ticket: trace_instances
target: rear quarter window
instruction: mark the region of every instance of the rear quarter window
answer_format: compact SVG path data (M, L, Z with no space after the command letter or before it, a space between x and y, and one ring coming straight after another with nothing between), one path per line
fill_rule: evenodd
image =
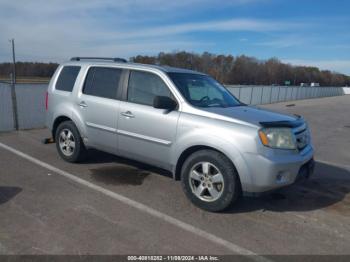
M77 76L78 75L80 70L80 66L64 66L61 71L56 83L55 89L58 90L70 92L72 92Z

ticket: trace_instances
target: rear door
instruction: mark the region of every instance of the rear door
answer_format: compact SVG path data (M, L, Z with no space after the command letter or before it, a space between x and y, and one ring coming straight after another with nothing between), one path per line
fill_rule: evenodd
M161 77L153 73L135 70L130 70L128 81L127 92L125 99L126 101L121 102L119 115L118 130L118 141L119 153L124 156L146 162L168 169L170 168L169 161L171 148L175 142L177 124L179 116L177 109L170 111L162 109L157 109L153 107L153 100L155 96L168 96L172 98L176 101L168 87Z
M117 153L117 125L120 101L117 100L117 96L121 81L122 75L122 69L105 67L89 67L87 74L78 102L79 109L86 127L87 133L88 145L95 148L112 153Z

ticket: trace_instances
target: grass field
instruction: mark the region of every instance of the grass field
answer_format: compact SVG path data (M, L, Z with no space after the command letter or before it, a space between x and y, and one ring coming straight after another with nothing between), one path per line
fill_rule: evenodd
M50 78L40 77L33 77L23 76L19 76L16 78L16 82L19 83L28 83L32 84L39 83L48 83L50 80ZM9 77L5 76L0 76L0 82L6 82L11 83L11 79Z

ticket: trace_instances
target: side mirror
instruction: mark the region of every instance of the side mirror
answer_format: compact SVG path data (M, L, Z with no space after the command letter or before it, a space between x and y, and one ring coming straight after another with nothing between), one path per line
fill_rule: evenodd
M155 108L162 109L173 110L177 107L177 103L172 99L170 97L164 96L155 96L153 102L153 107Z

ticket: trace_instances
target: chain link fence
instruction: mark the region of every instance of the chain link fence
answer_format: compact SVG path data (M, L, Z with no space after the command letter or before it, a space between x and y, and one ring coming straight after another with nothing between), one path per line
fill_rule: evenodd
M244 103L252 105L268 104L273 103L287 101L325 97L345 95L344 94L350 90L337 87L309 87L287 86L237 86L227 85L228 90ZM45 93L47 88L47 84L16 84L15 90L17 98L17 111L19 129L43 128L45 125ZM9 131L14 130L14 123L11 94L11 85L7 83L0 83L0 131Z

